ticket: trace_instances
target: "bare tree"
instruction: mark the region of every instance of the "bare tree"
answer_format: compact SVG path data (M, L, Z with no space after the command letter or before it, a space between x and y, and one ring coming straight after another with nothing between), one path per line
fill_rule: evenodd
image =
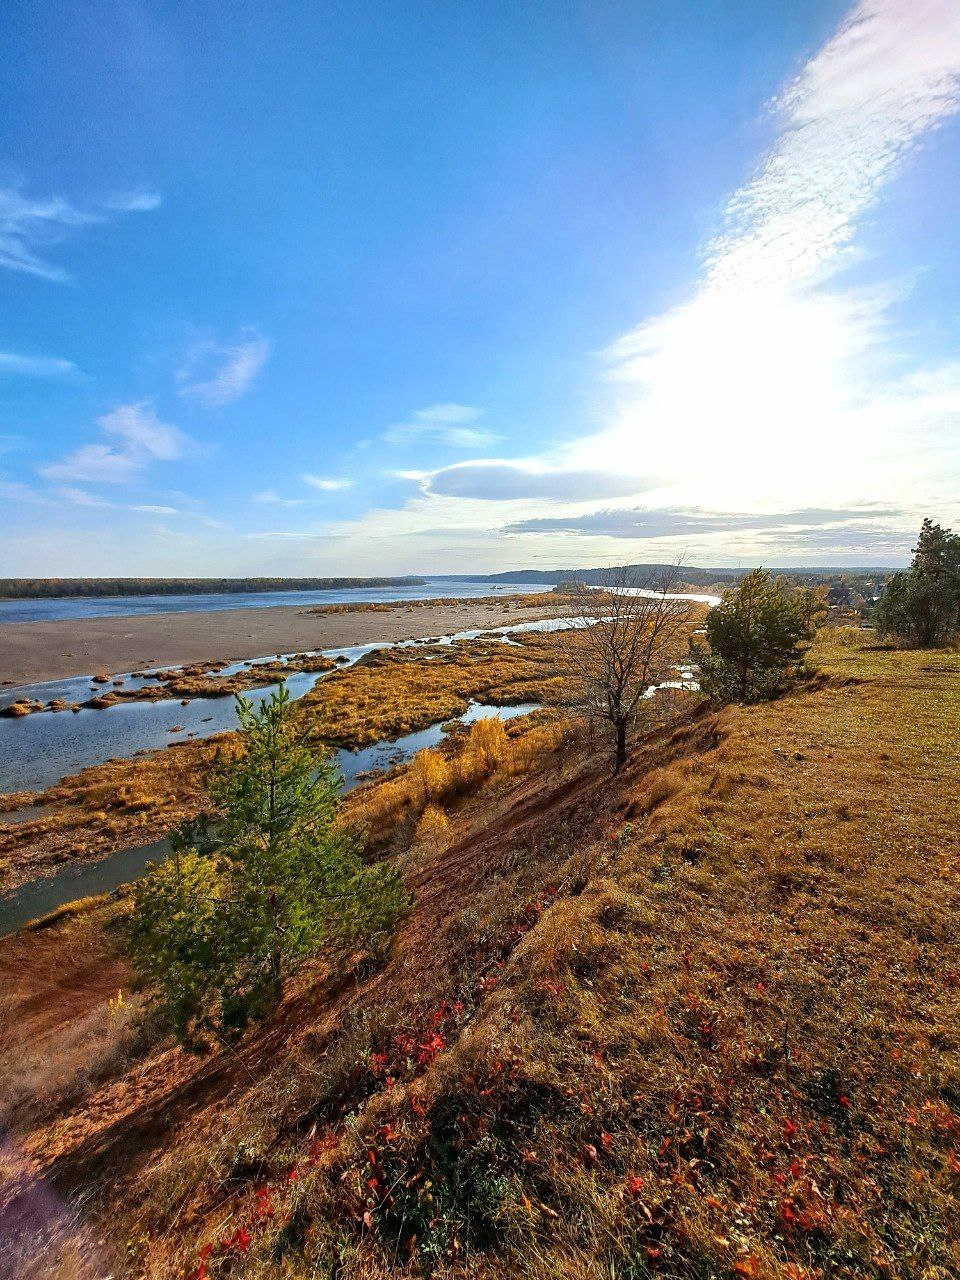
M579 583L571 588L572 614L578 625L563 633L566 671L581 683L586 714L605 722L614 739L616 773L626 763L628 735L635 726L653 714L648 691L668 680L686 652L686 639L693 613L689 599L677 598L680 565L649 578L635 578L628 568L611 569L596 588Z

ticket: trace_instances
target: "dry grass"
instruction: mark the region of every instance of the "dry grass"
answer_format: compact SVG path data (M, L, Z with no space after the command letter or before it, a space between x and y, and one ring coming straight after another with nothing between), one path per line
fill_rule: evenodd
M300 701L305 715L316 716L309 731L335 746L359 747L400 736L463 715L472 699L504 705L531 700L554 706L569 701L573 688L559 673L560 645L556 635L532 633L517 637L519 644L505 645L496 640L479 640L416 650L385 650L373 653L361 662L327 677Z
M781 702L701 718L650 743L592 820L555 813L525 837L524 874L560 884L518 932L509 922L525 901L516 861L489 893L474 888L457 924L433 942L448 966L448 1001L421 1023L413 1060L398 1065L378 1032L347 1047L357 1063L383 1053L398 1078L385 1089L371 1077L358 1100L344 1102L361 1078L344 1067L334 1095L321 1090L312 1123L334 1133L317 1151L289 1139L260 1178L284 1213L258 1221L252 1191L233 1195L225 1245L214 1237L209 1274L306 1276L389 1277L405 1268L433 1276L863 1278L946 1280L960 1268L956 1227L960 1170L960 949L957 942L960 661L955 653L906 654L820 641L818 655L827 676ZM415 994L392 987L391 1023L423 1017L424 978ZM249 1223L249 1246L239 1251L229 1232ZM185 1266L208 1235L200 1229L193 1251L175 1252ZM437 785L431 765L421 779L425 792ZM296 1184L282 1177L289 1161L297 1163Z
M196 815L203 803L202 777L216 750L217 740L211 740L183 743L149 755L107 762L67 778L38 798L45 811L35 819L15 825L0 826L0 859L5 889L52 870L65 861L101 856L115 850L155 842L181 820ZM39 803L36 796L24 796L24 803Z
M424 608L435 609L439 608L460 609L466 607L487 606L503 611L511 609L536 609L548 611L563 608L570 597L559 590L521 595L496 594L487 596L463 598L449 597L413 600L401 602L362 602L325 605L309 609L307 613L335 615L362 612L390 612L401 608L410 613Z
M135 1050L143 1044L140 1028L142 1001L140 997L119 994L80 1017L65 1023L41 1041L28 1046L16 1044L0 1056L0 1125L7 1129L58 1111L66 1111L88 1093L95 1084L118 1075L133 1058ZM11 1030L3 1037L8 1042L16 1039Z
M128 1255L129 1275L392 1280L401 1276L721 1280L947 1280L960 1272L960 948L955 924L960 903L960 654L892 652L824 634L813 652L822 674L779 703L695 715L645 741L617 782L588 763L555 779L535 773L503 802L474 798L467 838L455 814L451 844L417 868L417 907L386 970L332 991L310 980L245 1048L231 1084L176 1119L161 1088L162 1140L134 1159L115 1143L101 1220ZM406 785L434 808L445 777L435 758L411 770ZM473 748L501 761L479 795L495 794L505 748L492 739ZM70 1137L49 1138L63 1164Z

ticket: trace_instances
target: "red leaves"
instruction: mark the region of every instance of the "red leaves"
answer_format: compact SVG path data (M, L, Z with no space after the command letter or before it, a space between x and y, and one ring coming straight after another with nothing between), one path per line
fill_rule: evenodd
M447 1042L443 1035L436 1031L431 1031L424 1041L417 1046L416 1059L419 1066L426 1066L433 1062L438 1053L446 1046Z
M251 1232L246 1228L241 1226L236 1228L232 1236L224 1237L221 1241L220 1248L223 1253L235 1252L242 1255L249 1251L252 1241Z
M633 1198L639 1196L644 1184L644 1178L637 1174L632 1174L626 1179L625 1186L626 1193Z
M339 1144L339 1136L332 1131L328 1131L312 1138L308 1158L310 1164L314 1166L319 1162L322 1156L334 1150Z

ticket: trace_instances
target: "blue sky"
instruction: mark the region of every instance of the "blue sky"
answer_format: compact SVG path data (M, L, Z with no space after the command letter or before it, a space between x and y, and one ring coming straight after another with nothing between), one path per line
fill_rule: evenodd
M953 0L757 0L551 3L153 4L90 2L82 6L8 6L0 106L0 574L463 572L685 557L693 563L899 563L924 513L960 519L960 322L960 9Z

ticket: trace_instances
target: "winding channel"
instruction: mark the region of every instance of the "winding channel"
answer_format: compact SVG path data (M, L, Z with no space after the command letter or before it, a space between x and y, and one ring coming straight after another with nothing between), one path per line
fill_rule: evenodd
M148 702L125 701L103 709L84 708L79 711L39 711L21 719L0 717L1 791L44 791L72 773L113 758L127 758L191 738L206 737L236 728L234 698L227 696ZM170 848L166 838L144 846L118 850L97 861L71 863L52 875L26 883L0 899L0 938L77 899L111 891L143 874L146 864L166 856ZM342 669L379 649L445 645L482 638L498 639L509 645L516 633L560 631L583 625L583 620L566 616L493 628L476 628L439 636L321 651ZM353 788L366 772L409 761L418 751L437 745L443 738L445 725L438 723L391 741L385 740L366 748L336 752L345 792ZM58 697L70 702L90 697L91 677L79 678L7 689L0 696L0 707L24 697L46 702ZM465 724L493 716L508 719L534 711L538 704L530 702L500 707L473 701L459 721ZM285 683L292 697L300 698L328 672L293 672ZM224 677L277 659L271 656L234 664L217 673ZM128 689L151 683L149 672L115 677ZM278 686L273 684L248 691L244 696L255 703L268 699ZM0 823L17 823L38 816L36 809L0 815ZM694 687L691 671L683 667L673 687ZM713 597L681 597L713 604Z

